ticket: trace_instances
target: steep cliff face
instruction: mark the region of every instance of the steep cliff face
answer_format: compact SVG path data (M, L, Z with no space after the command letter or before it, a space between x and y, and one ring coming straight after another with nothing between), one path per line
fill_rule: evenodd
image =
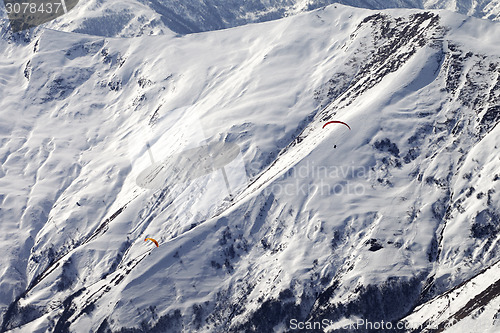
M336 5L282 20L181 37L106 38L45 30L13 34L3 29L1 44L5 61L1 68L0 217L5 231L0 237L2 332L272 332L293 330L292 322L327 322L329 328L348 331L350 324L360 320L395 322L402 320L427 330L435 323L453 331L453 327L480 327L494 331L499 316L490 311L498 301L495 282L484 282L448 312L457 320L447 327L448 314L435 318L433 308L443 312L442 298L475 284L487 266L494 268L499 259L499 48L492 42L498 36L498 24L444 11L384 10L382 12ZM236 157L221 157L207 148L219 145L238 146ZM174 165L172 177L159 177L162 165ZM332 124L324 127L326 121L341 120L350 126ZM160 245L158 248L143 239L154 237Z

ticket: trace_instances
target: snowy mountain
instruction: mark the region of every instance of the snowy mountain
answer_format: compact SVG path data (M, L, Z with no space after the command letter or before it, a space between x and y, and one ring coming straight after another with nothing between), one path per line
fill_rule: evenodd
M409 316L405 320L411 327L422 327L424 332L436 331L461 332L471 332L475 331L486 332L493 332L498 331L498 327L500 303L500 284L499 273L500 263L496 263L468 281L467 281L427 303L419 307ZM491 318L497 323L495 327L490 327Z
M109 38L42 29L14 35L5 27L1 34L0 93L0 220L3 228L0 245L0 308L3 332L287 332L303 326L305 322L325 324L322 331L347 331L359 321L406 323L406 332L439 329L446 332L499 331L498 295L500 162L499 147L500 50L496 41L500 25L450 12L403 9L376 11L335 5L279 20L218 31L177 36L173 34L135 38ZM151 237L159 241L159 247L143 239ZM381 331L358 326L358 332ZM332 119L350 125L328 124Z
M221 29L243 25L254 22L260 22L273 20L320 8L335 3L370 9L405 8L430 9L445 9L472 16L497 21L500 16L500 2L496 0L356 0L254 0L250 1L230 0L207 0L203 1L195 0L131 0L121 1L90 0L79 2L77 6L67 14L43 26L53 29L110 37L126 37L177 33L184 34ZM1 7L5 17L5 9Z

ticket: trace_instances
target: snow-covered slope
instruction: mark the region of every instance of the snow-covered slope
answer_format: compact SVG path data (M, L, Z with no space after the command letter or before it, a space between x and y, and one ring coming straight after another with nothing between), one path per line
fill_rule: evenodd
M404 319L410 327L421 327L423 332L497 332L500 326L500 263L496 263L473 278L419 307L409 316ZM493 320L494 325L490 325Z
M335 3L370 9L405 8L432 9L445 9L472 16L497 21L500 14L500 2L496 0L342 0L258 0L251 1L231 0L211 0L207 1L191 0L127 0L123 1L89 0L80 2L73 10L52 22L45 24L45 28L111 37L127 37L145 35L172 34L172 31L181 34L215 30L243 25L249 23L273 20L312 10ZM5 8L0 6L2 12L6 18Z
M2 223L0 273L2 332L193 332L266 332L291 330L290 320L329 321L331 330L356 319L397 321L422 304L470 279L498 261L500 173L498 113L500 50L495 41L500 29L498 24L442 11L399 10L373 11L337 5L280 20L219 31L178 37L171 35L124 39L95 37L42 29L22 37L3 29L1 42L0 93L0 218ZM238 145L237 158L213 159L218 168L208 169L200 151L217 144ZM169 177L158 187L153 171L149 177L138 177L163 161L174 162L189 182ZM488 311L477 319L489 330L499 323ZM327 120L340 120L350 124L351 130L342 125L322 127ZM147 236L159 240L159 248L144 240ZM180 158L189 150L190 159Z
M500 2L497 0L470 0L466 1L462 0L424 0L423 3L424 7L428 9L445 9L458 12L464 14L497 21L499 20L500 10Z

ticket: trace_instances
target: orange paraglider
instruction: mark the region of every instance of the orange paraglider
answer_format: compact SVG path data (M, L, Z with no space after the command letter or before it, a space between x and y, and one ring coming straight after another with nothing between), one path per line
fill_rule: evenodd
M151 238L146 238L145 241L148 241L149 240L153 242L156 246L157 247L159 247L159 245L157 241L155 239Z

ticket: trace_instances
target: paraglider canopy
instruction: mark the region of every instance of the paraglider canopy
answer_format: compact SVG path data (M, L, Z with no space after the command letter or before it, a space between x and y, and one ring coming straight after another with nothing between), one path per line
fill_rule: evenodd
M159 247L159 245L157 241L155 239L151 238L146 238L145 241L148 241L149 240L153 242L156 246L157 247Z
M351 130L350 126L344 122L340 121L330 121L326 123L323 126L324 129L327 125L335 123L342 124L348 127L349 129L350 130Z

